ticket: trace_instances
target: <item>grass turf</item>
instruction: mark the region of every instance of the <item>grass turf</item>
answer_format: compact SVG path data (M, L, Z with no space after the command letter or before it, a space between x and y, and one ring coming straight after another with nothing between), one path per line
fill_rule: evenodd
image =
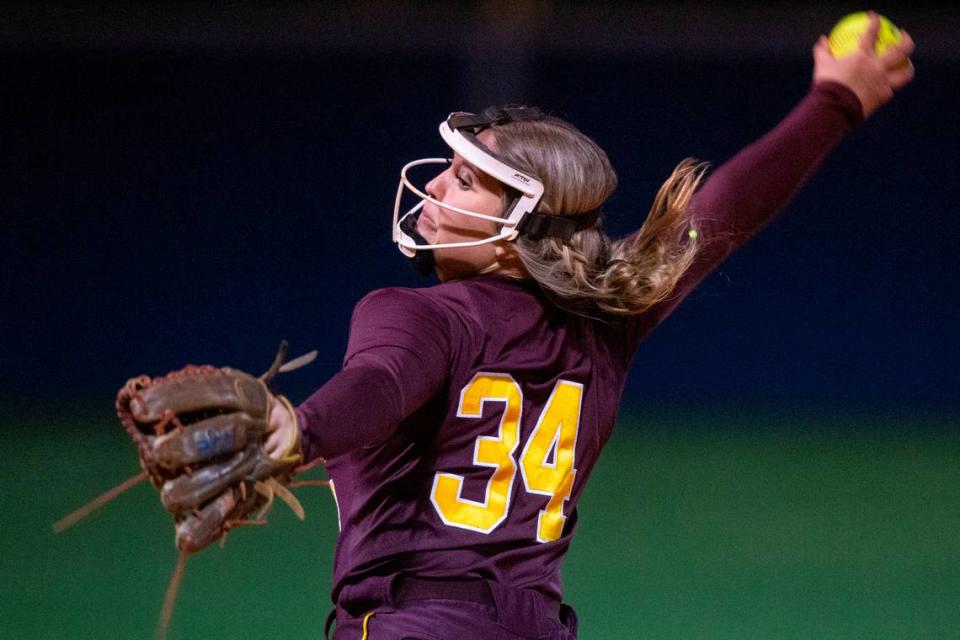
M767 414L624 414L580 504L580 526L564 569L568 600L579 610L582 639L607 638L956 638L960 617L960 435L945 419L901 425L902 419L862 417L842 422ZM108 414L92 414L79 425L48 416L8 421L0 555L4 579L0 591L0 636L15 638L146 638L151 635L175 558L170 524L149 485L138 486L71 530L54 536L51 522L138 470L130 444ZM190 559L168 638L321 638L337 523L331 499L323 488L300 491L309 518L302 524L281 504L275 505L269 529L235 532L225 549L212 549Z

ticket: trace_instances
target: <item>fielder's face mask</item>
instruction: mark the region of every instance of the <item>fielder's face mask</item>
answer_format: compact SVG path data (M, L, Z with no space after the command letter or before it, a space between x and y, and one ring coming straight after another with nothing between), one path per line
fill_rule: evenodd
M503 240L511 241L521 234L537 239L549 236L569 239L575 231L592 226L596 221L599 211L573 216L561 216L541 214L535 212L543 193L543 185L537 178L512 166L476 138L479 133L493 125L519 121L544 119L542 113L536 108L490 108L478 115L461 112L452 113L439 127L440 134L449 147L471 164L519 194L500 217L448 205L432 197L412 184L407 174L412 168L428 164L449 164L452 160L444 158L430 158L413 161L403 167L394 209L392 237L402 254L419 262L429 255L429 250L440 248L471 247ZM501 230L494 235L480 240L448 243L429 244L416 228L418 218L426 201L446 210L495 223ZM421 200L404 214L400 215L401 203L405 187ZM432 270L432 264L419 266L418 270Z

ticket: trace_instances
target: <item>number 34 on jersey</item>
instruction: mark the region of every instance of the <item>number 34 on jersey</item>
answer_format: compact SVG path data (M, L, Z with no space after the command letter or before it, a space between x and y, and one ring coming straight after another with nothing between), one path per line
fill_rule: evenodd
M514 456L520 444L520 431L522 408L522 392L518 383L507 373L477 373L461 392L457 416L465 418L481 418L485 402L497 402L503 405L497 436L480 436L475 440L473 463L494 469L486 487L484 500L478 502L461 497L464 477L456 474L439 472L435 475L430 500L444 524L489 534L507 519L514 482L519 468ZM520 473L526 492L547 497L545 507L539 513L536 538L539 542L555 541L561 536L566 517L563 513L564 503L570 498L576 474L575 463L575 450L580 420L583 385L561 379L557 381L536 426L524 445L518 459Z

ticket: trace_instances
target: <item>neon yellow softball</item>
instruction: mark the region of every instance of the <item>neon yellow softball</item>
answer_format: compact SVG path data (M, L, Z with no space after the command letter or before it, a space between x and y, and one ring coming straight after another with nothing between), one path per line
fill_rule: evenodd
M859 47L861 37L867 30L869 23L869 16L867 12L862 11L847 15L835 25L828 36L831 53L838 58L842 57L851 53ZM874 50L879 55L883 54L889 47L898 43L901 39L900 30L885 16L879 15L880 23Z

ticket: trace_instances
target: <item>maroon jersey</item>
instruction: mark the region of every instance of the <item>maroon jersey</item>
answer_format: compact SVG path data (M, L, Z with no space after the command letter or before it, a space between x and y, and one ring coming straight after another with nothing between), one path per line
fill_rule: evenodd
M578 500L612 430L629 363L638 345L706 275L780 209L834 144L863 117L856 97L840 85L825 83L815 86L803 101L772 131L716 170L690 204L704 248L670 299L629 320L598 321L563 313L550 304L534 281L487 275L420 289L383 289L366 296L355 308L344 368L298 409L307 459L324 455L337 499L342 528L336 550L333 601L376 600L383 577L404 573L422 577L481 578L562 598L560 566L576 526Z

